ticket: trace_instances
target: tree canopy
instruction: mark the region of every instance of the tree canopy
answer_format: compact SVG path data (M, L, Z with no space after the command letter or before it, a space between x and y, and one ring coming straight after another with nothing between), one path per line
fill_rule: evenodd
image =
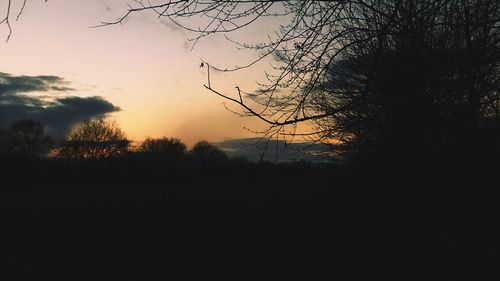
M102 120L93 120L84 123L77 127L68 135L66 140L62 144L60 149L59 156L66 158L87 158L91 159L115 157L122 155L127 151L130 142L126 137L124 132L120 129L116 123Z
M0 127L0 155L11 155L29 157L45 154L49 150L53 143L52 139L44 133L44 127L40 122L32 120L19 120L19 121L12 123L9 128L5 129Z
M206 141L203 140L196 143L190 151L195 160L199 161L202 164L221 164L228 161L228 157L225 152L216 146Z
M187 147L180 139L176 138L170 138L164 137L159 139L148 138L144 140L141 144L139 148L139 152L145 154L151 158L168 159L171 161L177 161L184 157L187 151Z

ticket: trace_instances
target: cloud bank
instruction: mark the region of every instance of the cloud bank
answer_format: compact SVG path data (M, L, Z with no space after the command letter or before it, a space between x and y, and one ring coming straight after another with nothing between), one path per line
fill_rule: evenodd
M37 120L43 123L46 127L48 133L55 137L63 137L76 124L95 118L104 118L107 114L121 110L108 101L101 97L80 97L67 94L76 90L70 87L71 83L63 78L56 76L43 75L37 76L16 76L6 73L0 72L0 119L1 125L7 125L18 120L25 119Z

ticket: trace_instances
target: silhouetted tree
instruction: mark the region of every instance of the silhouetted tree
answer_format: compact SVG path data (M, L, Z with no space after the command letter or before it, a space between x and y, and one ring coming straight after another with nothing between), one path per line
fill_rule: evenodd
M115 122L107 122L103 120L91 120L93 121L86 122L77 127L68 135L66 140L61 145L58 155L65 158L80 158L95 159L122 156L127 152L130 142L126 137L125 134L118 126Z
M190 152L194 159L204 165L217 164L221 164L227 161L228 157L225 152L216 146L206 141L198 141L193 147Z
M12 124L10 127L10 131L14 143L13 148L13 152L22 154L27 155L35 155L47 152L50 146L53 142L50 136L44 135L44 126L40 122L31 120L22 120Z
M316 120L317 127L328 136L343 139L349 150L360 151L378 151L389 152L436 150L459 143L473 147L478 137L478 131L499 122L498 115L498 74L500 34L496 28L500 15L500 9L497 1L463 1L459 3L444 1L401 1L393 5L383 6L378 10L392 16L392 21L375 18L357 26L367 30L373 30L373 38L356 44L350 53L332 64L326 73L327 81L312 91L313 103L324 112L336 112L329 119Z
M50 148L53 142L50 136L44 135L44 127L40 122L31 120L21 120L14 123L7 129L0 129L0 140L1 146L0 151L4 154L8 154L16 156L38 156L47 152Z
M176 161L182 158L186 153L187 146L179 139L175 138L161 138L157 139L147 138L142 142L140 146L139 151L145 154L150 158L159 159L165 159L173 161Z

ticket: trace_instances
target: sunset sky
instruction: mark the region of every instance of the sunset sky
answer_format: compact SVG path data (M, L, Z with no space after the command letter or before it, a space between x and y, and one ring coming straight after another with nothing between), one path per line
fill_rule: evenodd
M64 128L68 124L88 118L106 115L118 122L132 140L140 140L146 137L179 137L189 145L200 139L218 141L256 136L243 128L260 129L265 125L255 119L238 117L224 108L222 99L204 89L203 85L206 81L206 68L200 68L201 59L222 67L229 67L247 62L256 57L254 52L236 50L235 46L220 36L212 36L200 41L193 50L188 39L195 36L175 27L165 20L158 20L153 13L139 14L129 18L124 24L99 28L89 28L103 21L113 21L127 10L127 0L51 0L46 3L42 0L29 1L19 21L15 21L15 16L11 17L13 32L10 40L5 44L9 28L5 25L0 26L0 59L1 63L0 78L4 83L0 103L4 108L0 120L8 120L10 112L19 118L17 110L26 104L19 104L21 96L24 103L28 100L30 106L37 102L37 108L24 117L40 116L48 122L64 123L53 127ZM263 81L263 70L269 65L269 61L264 61L253 68L235 73L213 74L212 85L219 90L232 94L236 84L247 91L256 90L255 80ZM264 35L262 31L264 24L257 24L234 35L237 40L242 38L256 40ZM13 12L18 12L21 1L14 1ZM38 86L27 89L22 83ZM2 14L7 1L2 1Z

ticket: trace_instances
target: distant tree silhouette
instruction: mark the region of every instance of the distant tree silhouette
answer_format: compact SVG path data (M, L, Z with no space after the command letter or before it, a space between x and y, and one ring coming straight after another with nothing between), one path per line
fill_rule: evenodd
M58 155L65 158L94 159L122 156L127 152L130 142L126 137L125 134L118 126L115 122L107 122L103 120L91 120L93 121L86 122L77 127L68 135L66 140L62 142Z
M157 139L147 138L141 144L139 148L139 152L145 153L148 157L156 159L167 159L172 161L176 161L182 158L186 154L187 148L185 144L179 139L175 138L161 138Z
M44 135L44 127L40 122L31 120L21 120L14 123L7 129L0 129L0 140L1 146L0 151L4 154L8 154L18 156L38 156L47 152L50 148L53 142L50 136Z
M22 120L12 124L10 127L10 132L12 136L14 144L13 148L13 152L28 155L35 155L40 154L47 151L50 146L53 142L51 137L44 134L44 126L40 122L31 120Z
M495 0L471 1L442 0L288 1L212 1L189 0L185 1L161 1L153 3L138 2L122 17L115 21L102 23L108 25L122 23L130 14L151 11L194 33L196 40L218 33L230 33L254 23L262 18L274 17L286 20L269 33L269 41L256 43L234 42L238 47L258 51L259 57L245 65L230 68L216 67L203 60L201 66L206 67L208 78L206 89L242 107L244 116L256 116L270 125L262 135L267 138L281 137L285 139L299 136L309 140L335 142L344 152L357 153L393 150L408 150L428 146L438 148L472 138L484 127L499 128L499 110L500 18L500 3ZM223 93L212 87L210 71L230 72L253 66L267 57L275 59L274 72L267 72L268 81L259 85L258 91L247 92L237 86L234 94ZM296 126L303 121L313 126L313 131L299 132ZM197 17L207 18L206 22L188 20Z
M225 162L229 159L225 152L216 146L206 141L198 141L193 147L190 152L194 159L204 165L209 164L221 164Z

